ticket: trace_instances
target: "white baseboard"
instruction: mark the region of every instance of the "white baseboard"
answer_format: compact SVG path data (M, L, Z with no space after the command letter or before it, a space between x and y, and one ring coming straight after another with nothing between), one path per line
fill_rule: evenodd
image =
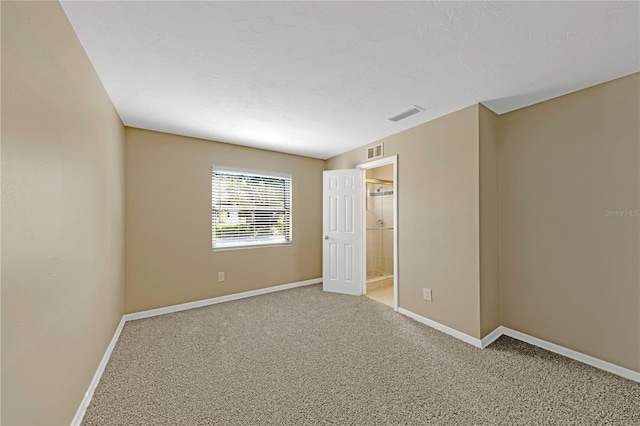
M124 315L125 321L140 319L176 312L212 305L229 301L236 300L288 289L320 283L322 282L322 277L314 279L270 287L255 290L212 298L176 305L169 306L150 310L127 314Z
M71 424L73 426L78 426L80 425L91 400L96 389L118 339L126 321L122 317L119 323L101 361L95 373L87 391L84 396Z
M504 327L500 326L499 326L481 340L481 348L485 348L488 346L496 340L503 334L504 334L503 331Z
M508 336L547 350L567 357L597 368L617 375L636 382L640 382L640 373L608 362L579 352L526 334L506 327L500 326L501 333Z
M120 335L125 323L128 321L196 308L254 296L279 291L320 283L322 282L322 278L318 278L308 280L270 287L203 300L139 312L123 315L121 320L97 369L86 393L72 421L71 425L76 426L80 425L110 357Z
M456 338L479 348L483 348L481 340L466 334L447 326L419 315L403 308L398 308L398 313L402 314L419 322Z
M526 334L503 326L498 327L481 340L468 335L452 328L429 319L402 308L398 308L398 312L419 322L479 348L484 349L500 337L500 336L505 335L561 355L636 382L640 382L640 373L608 362L561 346Z

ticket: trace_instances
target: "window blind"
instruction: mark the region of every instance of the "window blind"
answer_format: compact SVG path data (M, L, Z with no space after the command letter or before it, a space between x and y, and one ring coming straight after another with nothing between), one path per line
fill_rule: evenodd
M291 176L283 175L227 169L213 167L212 172L212 248L223 248L279 244L291 243Z

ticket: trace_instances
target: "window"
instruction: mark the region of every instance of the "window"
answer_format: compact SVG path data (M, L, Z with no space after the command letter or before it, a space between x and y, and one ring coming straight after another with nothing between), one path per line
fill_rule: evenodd
M212 249L283 244L289 244L291 240L291 176L272 173L228 169L214 166L212 170Z

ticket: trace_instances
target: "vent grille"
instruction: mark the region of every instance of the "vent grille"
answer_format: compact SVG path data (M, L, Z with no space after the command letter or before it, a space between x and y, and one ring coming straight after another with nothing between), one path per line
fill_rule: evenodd
M417 113L424 110L425 109L419 106L415 105L410 109L393 116L389 117L388 116L388 120L395 122L397 122Z
M383 143L373 146L367 148L367 152L366 159L369 160L383 156Z

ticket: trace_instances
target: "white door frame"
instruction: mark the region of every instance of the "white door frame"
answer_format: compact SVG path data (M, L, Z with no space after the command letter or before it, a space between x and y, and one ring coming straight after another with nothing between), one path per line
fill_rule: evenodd
M398 177L398 155L394 155L383 158L355 166L363 170L375 168L386 165L393 164L393 257L394 273L393 277L394 285L394 298L393 307L396 312L398 311L398 284L399 280L398 265ZM367 277L366 276L367 257L365 252L362 257L363 285L363 294L366 294ZM363 242L362 248L366 251L366 209L362 208L363 217L362 222L363 230L362 234ZM362 183L363 187L362 195L363 197L362 202L364 207L366 200L366 173L363 173Z

